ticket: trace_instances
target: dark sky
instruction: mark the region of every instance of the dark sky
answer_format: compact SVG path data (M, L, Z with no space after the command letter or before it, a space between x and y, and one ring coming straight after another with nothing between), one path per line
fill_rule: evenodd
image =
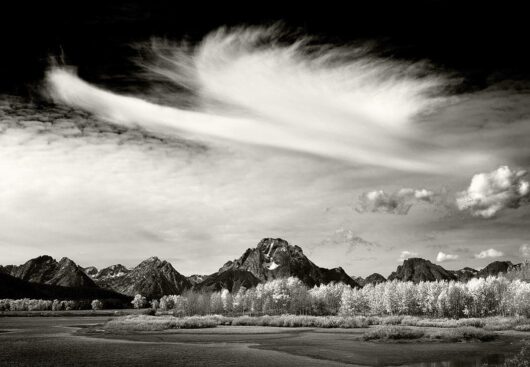
M295 7L275 6L270 2L248 2L243 6L220 2L213 6L198 1L191 5L176 1L73 1L67 2L55 1L34 3L18 1L2 6L3 19L0 23L3 54L0 67L0 80L2 91L24 93L40 80L51 55L64 55L67 63L76 65L84 78L101 83L112 81L119 87L136 82L130 78L133 57L138 53L129 44L155 37L199 39L206 33L222 25L267 24L281 21L288 27L319 36L332 42L349 42L361 40L375 40L386 55L411 59L429 59L439 67L466 76L469 87L478 88L503 79L528 79L527 35L524 9L505 1L491 5L486 2L475 2L421 1L375 1L338 3L329 1Z

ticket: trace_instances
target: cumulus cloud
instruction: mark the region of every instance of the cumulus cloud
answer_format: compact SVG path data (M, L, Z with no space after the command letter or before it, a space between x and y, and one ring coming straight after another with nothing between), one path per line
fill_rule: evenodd
M507 166L501 166L498 169L488 173L482 173L474 175L468 189L459 193L456 200L457 206L460 210L469 210L473 216L486 218L490 218L494 216L502 210L509 208L517 208L524 204L528 203L530 196L530 182L524 179L527 173L525 170L514 170Z
M448 254L441 251L439 252L438 253L436 259L437 262L442 262L456 260L459 258L459 255L453 254Z
M402 251L398 259L398 261L402 262L403 261L409 258L419 257L418 256L420 255L416 252L414 252L405 250L403 251Z
M528 244L522 244L519 249L522 256L526 258L530 257L530 245Z
M417 190L409 188L402 188L392 193L388 193L382 190L371 191L362 194L359 198L356 209L359 213L370 212L378 212L402 215L406 215L414 204L420 202L433 203L436 196L435 192L425 189Z
M480 253L476 254L475 253L475 258L480 259L491 258L495 258L503 256L504 254L503 252L490 248L491 249L481 251Z
M411 171L436 171L455 168L446 166L448 161L454 162L451 150L438 146L412 122L417 115L431 110L442 99L435 92L446 84L446 79L427 71L422 65L388 60L369 55L362 49L320 46L303 37L284 43L285 36L274 28L222 29L211 34L194 47L168 46L154 50L161 62L148 66L149 70L160 75L197 96L196 104L188 110L153 104L139 98L121 96L88 84L66 69L52 69L47 76L50 94L56 101L92 112L113 123L125 125L139 125L149 130L165 134L190 134L282 149L351 162ZM460 154L460 162L476 162L476 154Z

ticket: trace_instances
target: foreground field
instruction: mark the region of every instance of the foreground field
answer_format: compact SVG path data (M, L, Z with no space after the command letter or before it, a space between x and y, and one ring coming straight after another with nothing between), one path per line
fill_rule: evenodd
M135 332L115 333L103 332L99 327L110 319L102 316L86 317L52 318L37 317L27 318L0 318L0 354L1 366L124 366L165 366L177 364L181 366L326 366L359 365L452 366L479 366L486 362L493 366L501 364L505 357L514 354L520 350L525 332L499 332L497 340L479 343L390 343L363 341L361 337L369 328L342 329L261 327L257 326L221 326L203 329L180 329L157 332Z

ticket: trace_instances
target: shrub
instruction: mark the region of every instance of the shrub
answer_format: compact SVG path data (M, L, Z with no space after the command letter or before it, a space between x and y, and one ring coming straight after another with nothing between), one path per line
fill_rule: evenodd
M140 313L143 315L155 316L156 314L156 309L150 308L144 310Z
M136 294L134 298L131 302L132 305L133 303L134 308L139 309L143 308L147 306L147 301L145 297L140 294Z
M505 367L530 367L530 342L526 341L522 348L520 352L512 358L508 359L504 364Z
M433 339L447 341L452 342L467 341L476 340L484 342L493 340L496 338L496 334L491 332L486 331L482 329L473 327L463 327L459 328L454 328L450 330L439 330L431 331L427 333L426 337Z
M530 324L524 324L522 325L518 325L514 327L514 330L521 331L530 331Z
M104 325L104 329L112 330L131 331L158 331L170 329L184 329L207 328L212 328L217 326L218 322L216 318L211 316L196 316L180 318L169 316L159 316L137 315L122 317L109 321Z
M103 306L102 302L97 299L96 299L91 302L91 308L94 310L100 310L104 307Z
M395 326L384 326L375 328L370 330L363 334L362 339L367 341L370 340L405 340L418 339L424 337L424 331L417 329L399 326Z
M449 329L437 330L422 329L390 325L392 326L383 326L372 329L365 333L362 337L363 340L410 340L423 338L433 340L448 342L469 341L473 340L484 341L489 341L496 338L496 334L478 328L470 327L453 328Z

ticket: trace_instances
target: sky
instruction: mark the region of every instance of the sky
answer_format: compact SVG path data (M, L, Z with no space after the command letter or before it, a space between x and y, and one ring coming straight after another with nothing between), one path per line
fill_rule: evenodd
M10 71L0 84L0 250L3 264L19 264L42 254L71 258L80 265L102 267L117 263L132 267L153 254L169 261L182 274L210 274L266 237L279 237L301 247L311 260L322 267L343 267L350 276L366 276L376 271L387 277L406 257L423 257L452 270L468 266L480 268L497 259L519 262L530 255L530 179L525 171L530 167L530 101L527 64L520 54L520 29L507 27L494 32L489 28L476 35L474 24L455 17L452 30L441 32L437 25L456 8L437 1L425 10L415 2L397 11L390 5L375 17L370 6L358 10L369 15L355 23L337 11L264 12L262 17L245 12L206 17L193 12L185 21L169 4L140 2L110 7L85 4L91 11L78 13L68 8L44 8L53 25L41 35L27 28L6 42L12 56L2 59L2 72ZM43 21L30 16L33 27ZM398 30L393 26L400 21L408 21Z

